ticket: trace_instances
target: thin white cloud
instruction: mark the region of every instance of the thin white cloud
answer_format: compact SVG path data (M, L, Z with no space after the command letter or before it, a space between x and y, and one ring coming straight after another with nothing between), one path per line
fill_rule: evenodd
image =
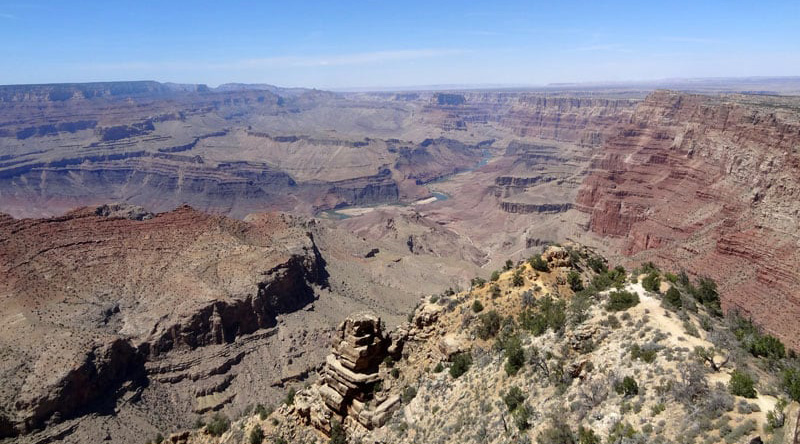
M395 61L408 61L427 58L443 57L468 53L470 51L459 49L416 49L410 50L379 51L347 54L303 56L287 56L247 59L237 60L229 62L209 62L177 61L172 62L148 61L134 62L81 64L79 68L85 70L98 70L111 71L118 70L129 71L154 70L175 71L200 69L214 71L219 71L266 68L301 68L347 66L377 64Z
M380 63L392 61L410 60L463 54L468 51L456 49L416 49L410 50L381 51L323 56L297 56L275 57L244 60L236 64L246 67L304 67L358 65Z

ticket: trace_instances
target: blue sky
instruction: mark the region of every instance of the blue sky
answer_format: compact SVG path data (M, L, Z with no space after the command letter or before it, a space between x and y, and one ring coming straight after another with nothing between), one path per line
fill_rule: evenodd
M528 1L338 1L316 2L290 1L48 1L0 1L0 84L124 80L140 79L217 85L226 81L326 88L401 86L443 84L493 84L538 85L557 82L615 81L692 77L800 75L800 0L774 1Z

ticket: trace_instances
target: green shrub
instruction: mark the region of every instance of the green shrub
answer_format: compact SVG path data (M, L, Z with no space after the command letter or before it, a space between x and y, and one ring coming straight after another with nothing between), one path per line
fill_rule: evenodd
M497 284L493 284L490 288L491 297L493 298L493 299L498 297L501 295L501 291L499 286Z
M615 384L614 389L617 393L625 397L631 397L637 395L639 391L638 385L634 378L630 376L625 376L622 381Z
M655 361L657 354L657 348L652 346L646 345L645 347L641 347L637 344L634 344L631 348L631 359L635 360L639 359L647 363L651 363Z
M416 388L412 386L409 386L404 388L401 394L401 399L404 404L407 404L415 398L417 394L417 392Z
M617 290L619 291L614 291L609 294L609 301L606 305L606 309L610 311L622 311L637 305L639 302L639 298L637 294L623 290Z
M657 272L650 272L642 281L642 285L645 290L651 292L658 292L660 287L660 283L661 283L659 275Z
M475 299L471 307L474 313L478 313L484 310L484 305L479 301L481 300Z
M593 256L587 259L587 265L596 273L604 273L608 271L607 266L603 258L597 256Z
M513 268L514 266L514 264L512 260L511 259L507 259L503 268L504 271L507 271Z
M526 309L519 314L518 319L521 327L528 331L535 336L540 336L546 332L548 325L548 320L544 314L534 309Z
M570 320L574 326L580 324L589 319L589 313L592 303L592 295L584 291L575 294L570 302L569 309Z
M792 368L782 371L782 379L783 387L786 392L793 401L800 402L800 370Z
M617 422L611 429L607 438L607 443L614 444L624 442L637 442L633 440L637 433L636 429L628 423Z
M484 279L480 277L476 277L471 280L471 286L474 288L482 288L485 284L486 283L485 279Z
M787 405L787 401L783 398L780 398L777 402L774 409L769 411L766 416L767 422L767 426L772 430L780 428L784 426L786 417L785 409Z
M758 335L750 345L749 350L755 357L761 356L771 360L775 360L784 358L786 354L784 345L780 340L775 337L768 334Z
M756 398L755 382L749 374L743 371L737 370L733 370L728 386L730 393L736 396L741 396L747 398Z
M730 316L729 321L732 325L732 329L735 336L746 350L756 357L764 357L770 360L776 360L783 359L786 355L785 347L780 340L775 337L768 334L764 334L749 320L734 314Z
M472 358L470 352L464 352L457 354L453 357L453 361L449 371L450 375L454 378L458 378L459 377L468 371L472 363Z
M260 426L255 425L251 430L249 437L249 444L261 444L265 438L264 433Z
M545 272L549 271L549 267L546 261L539 255L535 255L530 258L529 261L530 264L533 269L541 272Z
M440 361L434 368L433 371L435 373L440 373L442 370L443 372L444 367Z
M581 425L578 429L578 444L601 444L601 439L591 428L585 427Z
M294 403L294 399L296 394L296 391L293 387L288 390L284 403L287 405L291 405Z
M340 421L332 420L331 426L329 444L346 444L347 440L345 432Z
M220 436L226 432L230 427L230 420L226 416L219 413L215 413L214 415L206 426L206 430L213 436Z
M584 288L583 282L580 274L572 269L567 276L567 281L570 287L574 292L578 292L583 290Z
M527 430L530 426L529 420L532 415L532 411L528 406L523 404L514 410L512 414L515 424L519 430Z
M568 423L561 418L553 418L553 424L549 427L544 429L537 438L537 444L577 444L575 436Z
M479 324L476 333L479 338L485 340L495 336L500 328L501 318L496 310L491 310L491 311L484 313L479 316Z
M518 406L523 405L526 397L522 391L518 386L512 386L507 393L503 396L503 400L507 407L510 412L513 412Z
M267 409L264 405L260 404L258 404L255 408L254 412L257 414L262 421L266 419L271 413L271 411Z
M690 287L690 290L695 298L701 303L715 316L721 316L722 312L720 304L720 300L716 284L711 278L703 277L699 277L697 283L698 281L697 287Z
M682 308L682 302L681 295L679 290L672 285L667 291L663 299L665 303L671 307L676 308Z
M505 366L506 373L510 376L515 375L523 366L525 362L525 357L521 342L518 336L514 335L505 342L505 353L507 360Z
M523 270L519 269L513 273L511 282L512 286L519 287L524 285L524 278L522 275L522 271Z
M530 308L522 311L518 317L519 322L522 327L537 336L543 334L548 327L555 332L559 332L563 330L566 323L566 303L562 300L557 300L547 295L539 300L538 304L536 309Z
M394 378L396 379L399 378L400 374L400 372L398 368L392 368L390 372L390 375ZM441 362L439 365L441 366Z
M496 270L494 271L493 271L490 277L490 280L493 282L499 280L500 274L500 272Z

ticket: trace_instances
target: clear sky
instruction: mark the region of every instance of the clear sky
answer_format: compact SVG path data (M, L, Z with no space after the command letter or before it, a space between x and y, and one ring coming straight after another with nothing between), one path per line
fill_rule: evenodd
M436 84L497 84L536 85L559 82L614 81L691 77L800 75L800 0L694 1L667 0L607 1L387 1L194 1L148 0L126 1L0 1L0 84L149 79L163 81L217 85L226 81L326 88L431 85Z

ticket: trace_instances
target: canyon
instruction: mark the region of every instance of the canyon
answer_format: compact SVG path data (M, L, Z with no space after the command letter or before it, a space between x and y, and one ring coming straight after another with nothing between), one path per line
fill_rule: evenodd
M800 275L797 271L800 205L800 97L720 91L670 91L628 87L348 93L242 85L180 85L151 82L116 82L91 84L0 86L0 224L1 374L0 436L34 442L122 439L190 427L195 418L218 411L236 414L260 399L281 397L286 388L321 371L332 385L341 383L324 358L337 327L350 313L371 309L392 327L400 324L423 296L468 288L473 277L486 277L507 260L527 259L548 244L579 241L625 267L647 262L717 281L724 311L737 311L795 350L800 348ZM371 318L361 323L380 336L381 326ZM372 418L381 411L363 410L355 398L357 410Z

